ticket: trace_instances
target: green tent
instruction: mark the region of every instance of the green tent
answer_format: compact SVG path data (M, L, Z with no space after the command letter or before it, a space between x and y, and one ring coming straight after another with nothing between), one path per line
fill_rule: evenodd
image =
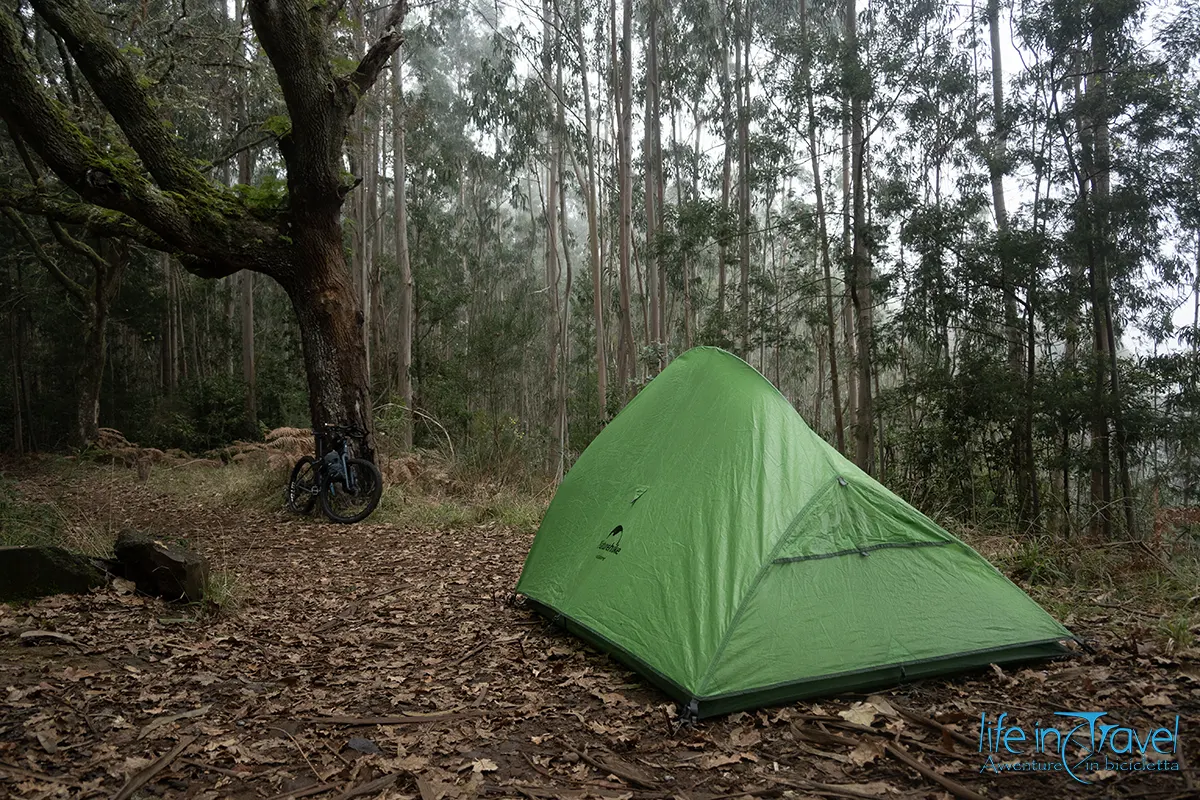
M564 479L536 535L517 588L540 611L637 670L699 717L825 694L856 690L982 666L1063 654L1072 635L982 557L849 462L810 429L783 396L762 375L737 357L716 348L696 348L681 356L649 383L588 447Z

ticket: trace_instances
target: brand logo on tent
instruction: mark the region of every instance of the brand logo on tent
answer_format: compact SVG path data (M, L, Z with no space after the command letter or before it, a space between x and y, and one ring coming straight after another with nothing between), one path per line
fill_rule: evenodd
M620 545L623 527L618 525L599 543L598 549L606 551L615 555L620 553Z

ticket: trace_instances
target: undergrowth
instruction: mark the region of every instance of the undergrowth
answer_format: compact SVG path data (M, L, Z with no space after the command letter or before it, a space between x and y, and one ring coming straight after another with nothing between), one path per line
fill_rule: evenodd
M16 481L0 474L0 546L36 546L43 545L58 546L89 556L104 557L110 554L115 535L112 525L95 509L81 509L69 505L57 498L36 500L25 496Z
M190 467L160 466L152 469L147 480L153 490L203 505L217 505L259 511L275 511L281 509L284 501L284 491L290 472L286 469L257 464L236 463L222 466L196 466Z
M23 546L52 543L57 544L61 536L62 518L53 504L33 501L22 496L15 482L0 474L0 546Z
M1101 612L1133 616L1155 636L1167 652L1189 647L1200 637L1200 553L1188 550L1169 559L1132 541L1107 542L1081 538L1069 540L1047 534L1014 537L966 532L959 535L1060 620Z
M388 487L383 494L379 507L369 521L375 523L385 523L407 528L448 529L495 525L529 533L535 532L547 505L543 499L524 495L506 489L469 496L429 496L401 487Z

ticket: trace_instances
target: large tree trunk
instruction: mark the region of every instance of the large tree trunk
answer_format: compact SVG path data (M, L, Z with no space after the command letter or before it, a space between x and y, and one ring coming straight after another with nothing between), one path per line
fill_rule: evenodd
M20 307L13 307L9 314L9 327L12 362L13 436L13 450L18 455L23 454L25 449L25 419L22 400L23 372L23 351L21 329L19 318L21 311ZM20 297L21 289L18 283L16 295Z
M990 37L991 72L993 103L993 132L990 152L987 160L997 232L1000 286L1004 305L1004 337L1007 344L1007 367L1017 393L1013 396L1021 406L1026 400L1022 387L1024 381L1022 332L1016 304L1015 276L1003 182L1007 156L1007 124L1004 100L1004 83L999 18L999 0L988 0L987 12ZM1016 489L1018 523L1024 528L1036 522L1032 507L1034 503L1033 466L1025 463L1031 448L1032 429L1026 424L1026 414L1018 409L1009 432L1010 464Z
M858 402L855 422L856 464L870 475L874 472L873 453L874 426L872 400L871 338L872 328L871 265L866 243L865 187L864 172L865 148L864 126L865 100L869 90L862 85L867 79L862 66L857 39L857 20L854 0L850 0L847 15L848 62L847 88L851 94L851 163L853 203L853 242L852 257L853 273L852 296L857 318L856 343L858 371Z
M662 342L663 319L666 312L660 293L661 269L656 249L662 200L659 196L659 176L661 172L660 123L660 108L658 96L658 0L649 0L647 30L647 59L643 158L645 169L645 181L644 204L646 216L645 254L647 299L649 312L646 333L647 344L657 353ZM654 371L661 369L663 362L659 359L654 362Z
M841 253L843 296L842 301L843 335L844 343L851 368L847 370L847 401L853 422L858 406L857 379L852 292L853 235L851 189L851 113L850 90L847 85L842 91L841 104L841 185L842 243ZM848 29L850 25L849 17L853 12L853 4L848 4L844 25Z
M78 393L76 444L84 445L96 441L99 435L100 399L107 354L107 330L110 308L129 260L128 244L122 241L117 243L106 241L101 244L98 254L92 249L93 284L89 287L92 297L88 309L90 317L86 324L84 340L83 359L77 374Z
M588 226L588 248L593 290L593 321L596 339L595 360L597 375L598 414L603 419L607 413L607 373L603 293L598 213L596 170L595 135L588 74L590 69L588 56L585 48L582 24L583 12L581 0L576 0L575 7L577 24L575 34L579 62L585 125L587 167L586 184L582 187L584 191Z
M742 0L735 7L739 10L738 33L742 38L740 42L735 35L737 79L736 83L737 99L739 156L739 250L740 284L739 323L740 331L740 354L743 359L749 359L750 337L750 307L751 291L750 280L751 204L749 124L750 112L750 51L752 27L749 0Z
M107 310L105 310L87 323L83 341L83 357L76 375L77 387L77 403L76 428L73 439L77 445L84 445L96 441L99 436L100 397L105 366Z
M1111 416L1116 450L1126 533L1135 536L1135 516L1128 456L1128 441L1123 417L1121 389L1114 320L1111 269L1115 259L1111 258L1113 239L1110 214L1111 194L1111 155L1109 91L1109 18L1099 10L1093 8L1092 55L1094 73L1089 78L1089 95L1096 95L1093 185L1094 189L1093 200L1097 222L1097 243L1099 250L1097 259L1096 292L1099 304L1098 337L1104 345L1098 351L1107 359L1108 383L1107 413Z
M631 141L632 115L632 62L631 47L632 25L632 0L623 0L618 119L620 204L619 219L619 246L621 340L623 370L619 370L622 384L620 391L622 407L630 397L630 381L636 378L637 367L632 326L632 288L631 284L632 234L632 151Z
M291 248L293 272L280 280L291 301L298 320L309 388L310 412L315 428L328 424L356 425L370 433L359 454L373 460L374 452L363 327L363 317L358 305L342 244L342 231L336 207L322 214L298 215L295 231L295 245Z
M721 44L719 78L721 97L721 117L723 137L723 151L721 197L721 208L726 221L731 213L730 204L734 131L732 107L732 90L729 68L731 39L727 5L720 2L718 14ZM723 224L718 244L718 271L717 304L718 333L723 345L727 328L726 315L727 267L728 261L728 237Z
M250 271L244 271L240 275L242 374L245 387L245 408L246 420L249 431L257 431L257 384L255 338L254 291L255 275ZM251 153L247 150L239 155L239 183L249 185L253 180Z

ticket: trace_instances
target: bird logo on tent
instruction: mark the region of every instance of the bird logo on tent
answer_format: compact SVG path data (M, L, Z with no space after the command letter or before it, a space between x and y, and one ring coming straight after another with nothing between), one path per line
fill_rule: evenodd
M598 549L604 550L613 554L619 554L621 537L623 532L623 526L618 525L600 542Z

